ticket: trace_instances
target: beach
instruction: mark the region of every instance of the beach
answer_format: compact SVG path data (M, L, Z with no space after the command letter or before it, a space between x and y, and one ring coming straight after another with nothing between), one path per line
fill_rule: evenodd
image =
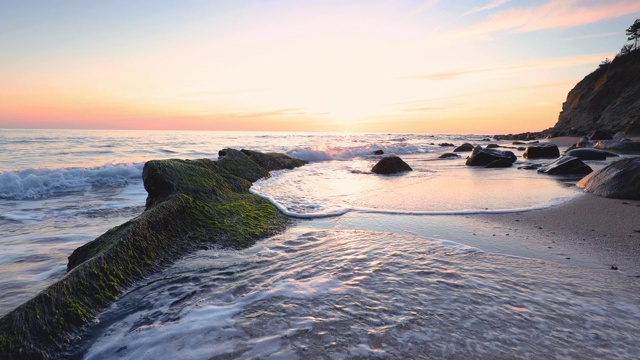
M125 288L55 355L71 359L147 359L182 356L186 347L193 358L424 358L443 357L480 358L631 358L636 352L640 309L637 305L640 202L592 196L575 187L576 177L552 176L517 168L521 165L549 163L548 159L524 159L521 146L508 141L493 141L482 135L262 133L131 132L75 131L71 132L5 131L6 168L0 174L0 226L2 255L0 259L1 310L4 315L58 281L67 279L67 258L77 248L144 216L147 192L141 178L145 160L190 165L189 157L218 161L235 148L280 153L309 162L298 168L271 171L270 176L258 175L245 196L261 198L289 217L288 227L279 234L230 248L222 243L191 245L178 235L180 256L166 255L164 264ZM496 142L501 150L514 152L516 166L499 169L465 166L468 152L454 152L455 147L466 142L483 146ZM399 155L414 170L395 175L371 174L371 167L386 155ZM596 170L616 160L587 161ZM575 138L555 139L563 151ZM241 235L247 230L230 222L225 226ZM43 155L62 148L53 162ZM443 160L440 155L452 152L457 155ZM162 232L180 228L184 220Z

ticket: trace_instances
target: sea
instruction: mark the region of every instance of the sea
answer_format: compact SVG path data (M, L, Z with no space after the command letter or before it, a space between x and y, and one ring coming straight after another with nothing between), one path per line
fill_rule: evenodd
M472 245L473 230L454 221L479 214L521 212L555 206L583 195L573 179L547 176L517 166L545 161L527 161L520 146L485 135L240 132L92 130L0 130L0 317L65 276L67 259L73 250L143 212L146 196L141 176L145 161L156 159L217 159L219 150L230 148L283 153L310 163L298 169L272 172L270 177L255 182L250 192L265 198L294 220L286 231L241 251L214 247L188 255L162 271L134 285L84 329L60 359L597 359L637 359L640 353L640 305L638 284L623 275L553 262L533 256L518 256ZM486 169L465 166L466 152L459 157L440 159L440 155L465 142L480 145L497 143L519 156L514 168ZM388 176L370 174L371 167L385 155L398 155L414 169L410 172Z

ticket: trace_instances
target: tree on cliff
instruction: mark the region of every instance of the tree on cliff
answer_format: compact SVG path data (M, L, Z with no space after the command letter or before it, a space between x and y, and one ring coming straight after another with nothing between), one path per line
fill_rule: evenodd
M636 50L638 49L638 43L640 36L640 19L636 19L634 23L626 30L626 35L629 35L628 39L629 41L633 40L634 42L633 48Z

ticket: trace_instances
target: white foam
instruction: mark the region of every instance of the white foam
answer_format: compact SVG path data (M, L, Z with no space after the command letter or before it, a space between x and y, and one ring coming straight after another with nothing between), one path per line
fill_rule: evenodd
M372 144L360 145L351 147L343 146L334 146L322 145L292 150L287 152L288 155L295 158L312 162L335 160L350 160L356 158L369 157L374 156L374 151L381 150L387 155L404 155L421 153L425 153L429 150L417 146L408 144L392 145L381 145L373 143Z
M36 199L54 195L58 193L94 186L123 187L132 182L140 180L144 163L136 164L106 164L100 167L84 168L42 169L28 169L17 171L9 171L0 173L0 198L15 199Z

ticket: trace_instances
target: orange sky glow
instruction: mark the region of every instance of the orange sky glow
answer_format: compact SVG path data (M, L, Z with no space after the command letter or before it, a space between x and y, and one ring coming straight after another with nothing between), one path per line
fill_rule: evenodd
M339 131L449 133L497 133L539 131L554 125L569 90L604 59L613 57L625 41L624 30L640 13L640 3L633 1L458 1L455 3L435 1L350 1L311 5L291 1L257 2L139 2L135 5L119 1L80 7L72 1L63 1L54 9L51 3L0 2L0 101L0 128L62 128L290 131Z

